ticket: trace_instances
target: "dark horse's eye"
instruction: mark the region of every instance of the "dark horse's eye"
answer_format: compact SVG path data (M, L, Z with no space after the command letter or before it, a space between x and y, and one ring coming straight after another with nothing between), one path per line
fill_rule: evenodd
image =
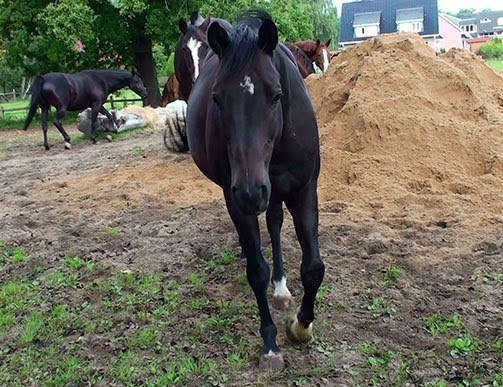
M274 96L273 101L273 103L276 104L281 98L282 97L282 93L278 93Z

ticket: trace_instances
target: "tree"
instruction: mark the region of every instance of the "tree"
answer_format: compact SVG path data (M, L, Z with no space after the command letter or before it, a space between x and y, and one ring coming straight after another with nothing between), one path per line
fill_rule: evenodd
M464 15L471 14L475 12L475 9L471 8L466 8L464 9L460 9L456 15L456 17L461 18L463 18Z
M228 19L234 22L241 11L253 7L262 7L270 12L278 26L280 37L283 41L291 41L319 38L325 40L331 39L335 45L338 29L337 12L330 0L178 0L62 0L55 1L42 0L0 0L0 46L3 50L2 59L3 66L26 76L30 76L51 71L73 72L88 68L129 68L136 66L144 79L150 103L155 107L161 101L156 69L165 68L154 60L166 60L173 51L180 34L177 21L181 17L186 19L192 11L199 9L203 15Z
M485 59L503 59L503 42L500 38L495 38L482 44L479 49L478 54L482 56Z

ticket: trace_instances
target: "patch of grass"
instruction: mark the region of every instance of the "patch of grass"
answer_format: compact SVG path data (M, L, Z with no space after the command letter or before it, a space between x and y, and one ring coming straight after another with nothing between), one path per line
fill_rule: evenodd
M372 370L373 374L371 380L371 384L378 385L384 380L385 374L391 361L393 360L394 356L393 352L389 351L384 351L378 348L374 342L364 342L360 347L360 351L362 355L366 356L367 366Z
M390 266L392 267L384 268L381 270L383 273L383 278L381 282L380 281L380 285L388 287L396 285L396 283L402 272L402 269L396 267Z
M47 273L45 280L48 285L54 289L58 289L64 287L74 287L78 284L79 280L79 274L74 272L70 272L66 270L58 270Z
M377 317L385 315L392 316L396 314L396 309L389 305L388 301L381 297L376 297L371 299L366 308L367 310L371 312L374 317Z
M503 60L487 60L487 64L491 67L499 71L502 71L503 73Z
M26 258L26 252L20 247L6 248L5 245L1 246L0 244L1 258L0 262L11 263L19 263L23 262Z
M467 356L472 355L480 350L480 343L473 337L469 334L461 334L456 338L452 338L448 340L449 354L453 357L463 356Z
M42 314L38 312L35 312L29 315L28 315L22 327L22 331L20 336L21 344L27 344L31 343L37 338L39 334L42 330L44 326L44 319Z
M428 333L432 335L440 334L444 334L450 330L451 328L460 329L464 326L463 325L460 315L455 314L447 319L438 313L436 313L423 319L423 329Z
M118 234L120 230L119 229L118 227L107 227L106 229L106 233L110 235L114 235Z

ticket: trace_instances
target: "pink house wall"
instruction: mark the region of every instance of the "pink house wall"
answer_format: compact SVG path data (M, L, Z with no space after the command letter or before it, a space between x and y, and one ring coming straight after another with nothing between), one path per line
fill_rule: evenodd
M460 28L449 20L443 14L439 13L438 15L439 21L439 32L443 39L440 40L439 45L439 49L443 49L447 51L451 48L461 48L459 49L467 48L462 37L462 32Z

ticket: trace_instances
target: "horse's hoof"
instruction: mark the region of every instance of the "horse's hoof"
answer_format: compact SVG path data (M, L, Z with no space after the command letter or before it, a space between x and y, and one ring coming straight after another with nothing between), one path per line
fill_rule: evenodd
M261 354L259 362L259 371L280 371L284 369L285 363L281 352L275 353L271 351L267 354Z
M45 149L46 151L50 150L50 146L49 145L45 145Z
M292 297L280 296L274 296L273 299L273 306L276 310L285 311L289 309L292 303Z
M295 314L288 322L286 329L286 333L288 338L293 342L298 343L304 343L309 342L312 338L312 333L313 323L311 322L307 328L300 323L297 318L297 314Z
M72 147L70 143L69 142L65 142L64 147L66 148L64 149L70 150Z
M112 142L112 136L111 135L106 135L105 137L107 141L108 139L108 142Z

